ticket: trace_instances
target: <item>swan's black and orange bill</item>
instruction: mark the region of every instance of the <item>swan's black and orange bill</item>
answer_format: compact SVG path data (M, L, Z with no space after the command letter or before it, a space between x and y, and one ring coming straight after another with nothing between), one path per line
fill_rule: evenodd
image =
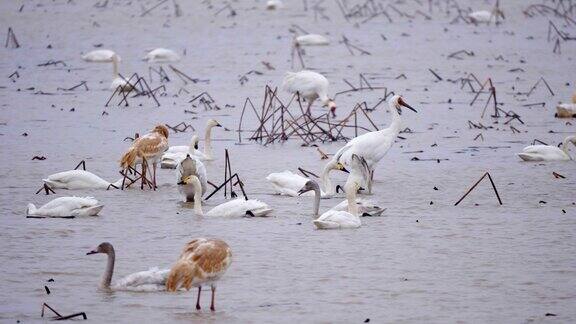
M93 250L87 253L85 254L88 255L100 253L96 250Z

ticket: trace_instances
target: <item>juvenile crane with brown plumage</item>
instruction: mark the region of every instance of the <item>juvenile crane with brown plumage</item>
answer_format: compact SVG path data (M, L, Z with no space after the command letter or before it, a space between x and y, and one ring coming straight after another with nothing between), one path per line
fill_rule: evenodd
M166 284L167 291L176 291L181 287L189 290L193 287L198 287L198 292L196 309L200 310L200 296L203 283L211 285L212 294L210 310L215 311L214 303L215 297L216 283L226 271L232 260L231 250L227 243L218 239L212 239L198 238L187 243L179 259L171 269Z
M136 139L128 150L123 156L120 163L123 170L129 167L133 167L137 164L141 164L145 158L146 164L152 163L153 167L153 178L152 182L155 189L156 187L156 167L162 156L169 146L168 141L169 132L167 127L163 125L158 125L149 133ZM142 176L144 179L146 172L146 166L142 165ZM141 189L143 186L144 182L142 182Z

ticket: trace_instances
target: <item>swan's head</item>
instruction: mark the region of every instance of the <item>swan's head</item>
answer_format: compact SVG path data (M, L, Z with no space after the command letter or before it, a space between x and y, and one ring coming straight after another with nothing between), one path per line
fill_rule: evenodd
M298 195L301 195L309 191L314 190L319 190L319 186L318 183L313 180L310 180L305 183L305 185L298 191Z
M340 162L333 159L333 160L330 161L326 166L327 169L332 170L342 171L348 173L350 172L345 168L344 164Z
M388 100L390 108L394 108L399 112L397 113L401 114L401 107L405 107L415 112L417 112L416 110L405 102L402 96L398 95L395 95Z
M216 127L222 127L222 126L217 120L213 119L209 119L207 122L206 126L207 128Z
M113 248L112 244L111 244L107 242L103 242L95 249L85 254L87 254L88 255L100 253L109 254L114 252L114 248Z
M158 133L165 137L167 139L169 136L169 132L168 128L164 125L158 124L160 125L156 125L152 132Z
M191 139L190 146L197 150L199 149L199 138L197 134L193 135Z

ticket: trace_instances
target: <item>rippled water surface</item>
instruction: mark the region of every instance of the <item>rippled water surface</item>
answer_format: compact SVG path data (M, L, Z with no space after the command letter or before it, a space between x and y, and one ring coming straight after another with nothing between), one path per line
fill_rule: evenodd
M0 50L0 211L0 259L2 278L0 293L0 322L40 322L40 306L45 301L63 314L84 311L93 322L292 322L404 322L564 322L576 322L576 244L576 163L523 163L514 155L536 138L555 145L576 127L553 117L555 104L571 97L576 69L574 42L563 42L561 55L555 54L547 36L549 18L569 34L576 30L554 17L526 18L522 13L530 1L502 1L507 19L501 27L450 23L456 15L414 1L396 2L397 10L412 13L419 9L433 19L404 17L389 8L393 24L386 17L344 19L335 1L319 2L329 20L304 9L302 1L288 1L285 10L266 12L263 1L230 2L237 15L230 17L224 1L179 1L183 16L174 17L174 5L169 1L141 17L144 8L153 8L155 1L109 1L106 7L96 8L97 1L0 1L0 32L13 27L22 48ZM260 107L265 85L279 86L284 72L290 70L291 24L315 33L328 34L331 46L306 49L305 64L330 78L332 93L350 89L343 78L357 86L359 72L367 74L371 83L402 94L420 113L405 112L402 116L411 133L404 133L377 167L373 199L387 209L382 217L365 218L359 230L319 231L312 228L312 198L276 197L264 177L271 172L304 168L319 173L323 164L315 147L301 147L298 139L265 147L245 139L238 146L238 121L246 96ZM118 178L118 160L129 145L123 138L148 131L156 123L191 123L201 134L207 118L217 118L228 130L214 129L216 161L206 164L210 181L222 182L225 147L230 151L232 166L244 181L249 197L261 199L274 208L273 217L262 219L211 219L199 217L181 203L171 170L159 170L157 191L58 190L56 196L34 195L44 176L73 168L83 158L89 170L110 181ZM209 292L203 295L204 311L195 311L195 293L105 293L96 289L105 266L105 256L84 254L105 240L115 244L117 258L116 277L153 267L170 268L186 241L202 236L222 238L233 248L234 261L217 288L217 312L208 312ZM157 47L175 48L184 58L173 66L204 82L185 85L165 66L171 79L158 108L146 98L130 98L130 107L104 106L109 96L110 65L83 63L79 56L100 44L122 55L121 72L126 75L136 72L148 78L148 65L140 60L147 50ZM70 219L26 219L26 203L43 204L57 196L92 195L106 205L99 217ZM516 111L524 122L480 117L487 95L470 107L474 94L452 81L473 73L482 81L491 76L503 109ZM354 92L336 97L340 119L358 102L378 103L384 90ZM500 207L488 182L483 183L456 208L453 203L487 170L492 175L504 203ZM223 110L206 111L187 102L202 91L208 91ZM380 128L389 124L389 113L382 104L370 115ZM351 54L340 41L343 35L372 55ZM530 96L514 94L527 91L543 76L555 92L553 97L541 83ZM192 132L170 134L171 145L187 145ZM318 143L323 152L334 153L343 143ZM257 120L251 112L246 114L244 129L255 129ZM463 7L490 8L484 1L460 1ZM220 193L206 203L205 210L225 201ZM61 91L86 80L89 90ZM322 211L338 203L340 197L322 201ZM473 56L447 57L458 50L473 51ZM492 127L486 130L469 128L468 121ZM240 77L253 69L263 74L248 74L248 81L241 86ZM66 65L37 66L50 60L62 60ZM337 184L346 181L343 173L333 174ZM438 82L428 69L433 69L444 79ZM6 77L16 70L20 77L13 81ZM30 160L34 155L47 157L45 161ZM261 62L269 62L276 70L268 70ZM545 107L526 105L545 101ZM566 176L555 180L552 172ZM161 85L153 76L152 87ZM318 104L312 112L322 113ZM521 132L513 134L510 124Z

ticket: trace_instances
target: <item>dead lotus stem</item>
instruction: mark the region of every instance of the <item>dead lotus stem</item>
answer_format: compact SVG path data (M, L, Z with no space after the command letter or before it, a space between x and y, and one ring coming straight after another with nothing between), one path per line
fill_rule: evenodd
M499 203L501 205L503 204L496 187L492 178L488 171L484 173L484 174L470 189L456 202L454 206L457 206L463 199L469 195L472 190L476 188L476 187L484 178L488 177L489 180L495 193Z

